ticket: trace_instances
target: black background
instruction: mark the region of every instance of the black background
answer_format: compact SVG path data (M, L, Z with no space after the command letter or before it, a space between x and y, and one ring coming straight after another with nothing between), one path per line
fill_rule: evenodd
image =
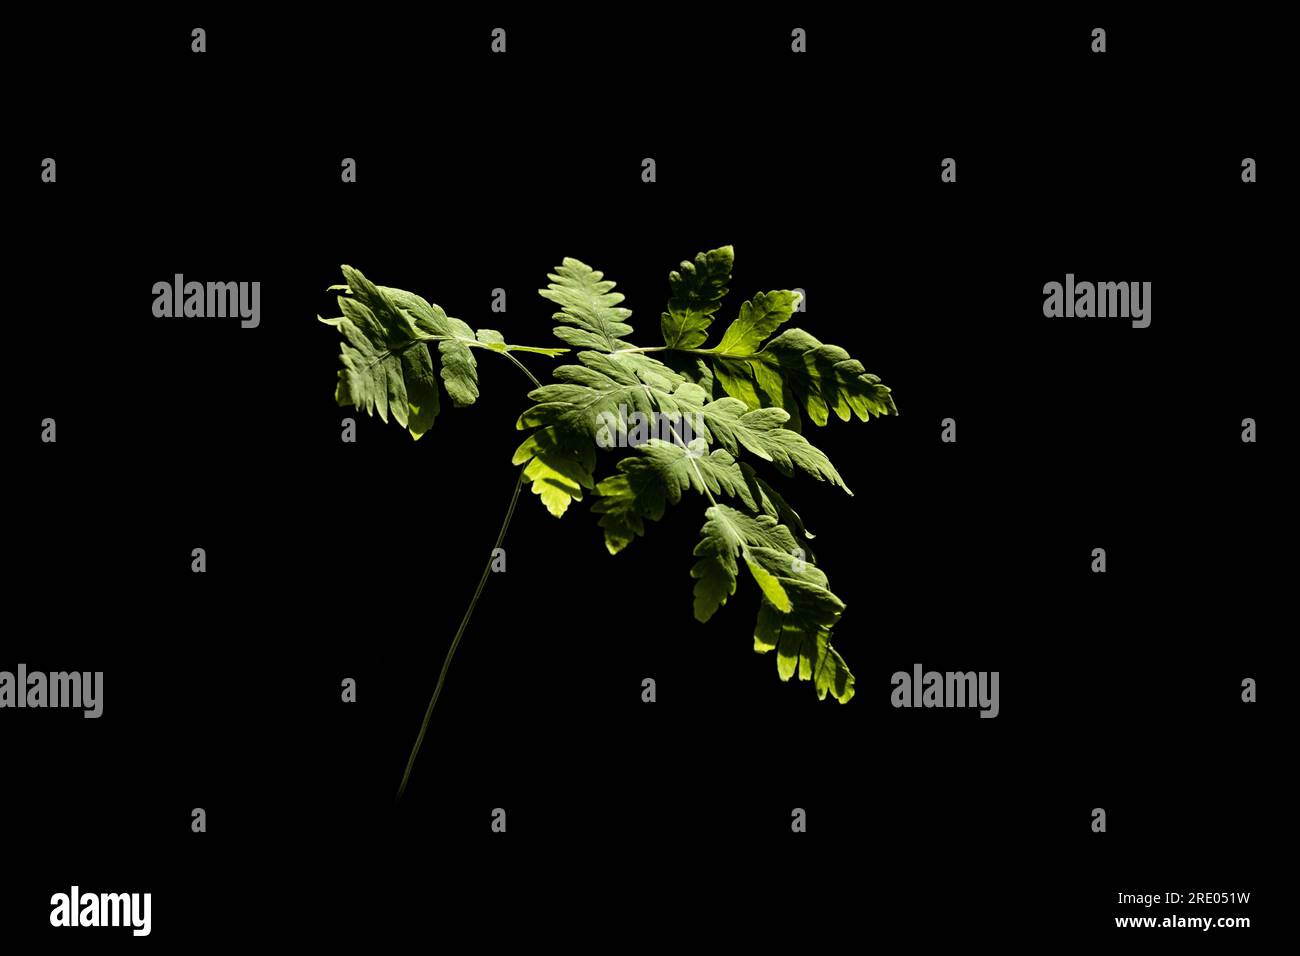
M8 617L0 669L105 671L105 716L9 709L3 713L4 932L82 947L143 944L124 930L48 930L51 893L150 890L156 946L262 938L552 941L617 948L690 940L837 946L899 933L919 941L1060 939L1248 945L1266 934L1277 768L1279 583L1290 546L1280 539L1282 331L1274 29L1259 19L1142 24L1114 15L846 20L805 9L727 19L684 11L420 18L366 11L295 24L194 12L146 22L31 22L19 35L9 127L10 347ZM692 620L689 569L705 503L692 495L620 556L608 556L585 502L557 522L526 492L507 538L508 573L492 578L460 649L404 803L392 799L435 676L508 504L527 382L513 366L481 352L479 404L445 410L423 440L361 417L357 444L343 445L333 393L339 337L321 324L343 261L521 344L551 345L551 305L535 294L564 255L580 258L619 283L639 344L655 344L670 270L698 251L734 243L737 266L713 336L756 291L801 286L809 298L797 325L850 351L894 389L899 417L812 430L856 496L797 478L779 484L816 534L817 560L848 605L836 642L857 676L858 697L843 707L775 677L775 659L750 652L756 593L747 583L707 627ZM920 661L928 669L1001 671L1001 714L892 709L889 676ZM1116 930L1113 915L1201 914L1118 906L1117 892L1251 891L1251 904L1204 911L1253 917L1250 931ZM1152 281L1152 324L1043 318L1041 286L1070 272L1085 281ZM260 280L262 324L152 317L153 282ZM789 53L791 27L809 30L809 54ZM1257 158L1261 183L1240 182L1241 157ZM508 55L487 52L496 25L508 28ZM1108 28L1108 53L1088 52L1094 25ZM358 160L358 183L338 181L343 156ZM208 53L189 52L194 25L208 29ZM1245 676L1261 683L1259 704L1239 700ZM58 183L39 182L42 157L57 158ZM938 181L943 157L958 159L958 183ZM492 808L507 809L508 834L489 832ZM207 549L208 573L190 573L191 548ZM790 833L791 808L807 809L808 833ZM58 444L38 441L45 416L57 418ZM1243 417L1259 422L1258 444L1239 441ZM942 418L957 419L958 443L939 442ZM1108 573L1090 573L1092 548L1107 549ZM340 702L342 678L358 680L358 703ZM209 832L190 832L190 809L202 806ZM488 311L495 287L507 290L506 315ZM1108 810L1108 833L1089 830L1096 806ZM640 181L644 156L656 158L658 182ZM657 703L640 701L645 676L657 679ZM541 379L554 360L523 357Z

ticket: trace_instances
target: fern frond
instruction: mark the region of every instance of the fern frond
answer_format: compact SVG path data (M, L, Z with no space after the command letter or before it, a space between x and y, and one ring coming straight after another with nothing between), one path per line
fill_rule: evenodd
M776 651L779 677L812 682L818 696L846 702L854 695L854 678L830 637L845 608L805 545L811 537L800 516L758 470L763 461L785 476L802 473L852 493L828 457L801 433L803 415L823 426L832 412L843 420L896 414L891 390L843 350L796 328L776 333L793 316L799 297L789 290L763 292L744 302L714 348L702 348L731 281L735 250L727 245L698 255L670 274L671 297L660 321L665 346L642 349L629 343L631 314L612 280L576 259L565 258L539 294L560 306L553 334L578 350L575 362L556 367L550 384L536 384L515 427L527 433L512 458L545 507L558 518L590 492L609 553L618 554L692 490L709 501L691 572L695 618L706 623L735 594L742 561L760 592L753 647L758 652ZM480 394L474 349L559 355L568 349L510 345L496 329L474 329L416 294L371 283L359 272L344 265L345 285L335 286L343 316L323 320L343 335L336 400L387 420L390 416L418 439L439 414L439 389L428 344L437 341L443 388L456 406L472 404ZM612 474L595 479L601 449L620 455ZM668 433L645 429L646 421L667 422Z

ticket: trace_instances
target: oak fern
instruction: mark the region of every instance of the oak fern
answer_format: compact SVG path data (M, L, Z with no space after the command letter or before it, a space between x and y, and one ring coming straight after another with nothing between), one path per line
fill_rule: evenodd
M855 680L831 639L844 607L812 557L803 521L759 471L770 468L784 476L801 474L852 492L825 454L803 435L805 419L825 426L832 412L842 420L897 414L890 389L843 350L794 327L780 331L798 308L798 293L786 289L759 293L741 304L714 347L704 347L731 281L733 250L728 246L701 253L669 275L670 298L659 322L663 345L632 345L631 313L613 282L577 259L565 258L540 294L558 306L553 332L569 349L509 345L495 330L472 328L415 294L374 285L355 269L343 266L345 285L335 286L343 316L324 320L343 334L336 401L399 423L417 439L431 427L441 407L430 344L436 342L442 387L457 407L472 403L478 395L475 349L504 353L519 365L536 385L515 427L527 433L512 459L543 505L558 518L589 496L611 555L623 550L672 507L695 495L704 499L704 521L692 568L695 618L707 622L736 591L742 564L759 591L754 650L776 652L778 676L812 682L818 697L849 701ZM511 353L564 354L573 349L575 362L555 367L550 384L540 384ZM425 719L426 726L456 645L470 616L468 611L453 644ZM424 733L423 727L403 780L403 790Z

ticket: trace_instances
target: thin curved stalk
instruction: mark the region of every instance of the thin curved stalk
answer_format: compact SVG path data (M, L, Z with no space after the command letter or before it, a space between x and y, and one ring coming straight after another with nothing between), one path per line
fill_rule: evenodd
M406 765L396 799L400 801L407 787L414 764L425 738L435 706L441 693L454 656L490 575L496 551L501 548L507 531L513 516L523 483L522 473L514 483L514 489L507 512L496 540L492 555L488 560L474 593L451 643L441 669L438 680L428 705L417 737Z
M476 589L450 645L442 666L436 685L428 705L418 734L406 764L395 802L400 801L407 787L416 759L424 741L433 712L442 690L454 656L492 571L492 565L497 551L502 548L505 537L514 514L524 481L522 471L515 482L511 499L492 552L477 585ZM532 381L535 387L540 387L540 382L520 361L508 353L503 353Z

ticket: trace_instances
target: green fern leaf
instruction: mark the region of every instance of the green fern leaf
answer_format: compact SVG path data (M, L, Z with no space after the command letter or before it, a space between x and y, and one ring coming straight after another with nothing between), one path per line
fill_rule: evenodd
M850 490L823 451L814 446L802 435L785 426L791 416L781 408L757 408L750 411L739 399L724 397L702 407L701 412L712 437L735 456L741 446L759 458L772 462L783 474L790 475L797 468L819 480L827 480L851 494Z
M798 292L787 290L764 292L745 302L716 347L700 349L734 267L734 250L729 246L696 255L695 264L683 262L682 271L669 274L673 296L661 322L665 345L671 351L665 362L686 378L712 391L713 383L750 409L781 407L791 416L787 428L800 433L805 412L817 425L825 425L832 411L843 421L855 415L861 420L898 413L889 388L841 348L823 344L802 329L790 329L770 338L779 327L789 321L798 305Z
M644 532L644 519L659 521L669 504L677 504L687 488L704 495L706 487L713 495L725 494L740 499L754 512L766 508L775 514L775 507L764 499L757 483L751 482L731 455L721 448L708 453L704 438L696 438L686 445L655 438L635 447L635 453L618 462L618 473L599 482L595 490L600 497L592 504L592 511L602 515L599 523L605 530L606 545L611 554L616 554Z
M513 456L516 464L529 463L526 473L533 482L533 489L557 518L563 515L571 501L581 500L581 487L591 488L591 467L598 442L612 444L626 437L628 418L633 411L648 415L660 410L681 415L684 410L698 409L705 397L702 389L685 381L649 357L633 353L617 355L586 351L578 354L583 364L558 366L554 372L557 383L536 388L528 394L535 404L520 416L515 426L521 430L529 428L550 429L550 435L534 443L526 439Z
M319 320L340 330L346 340L342 345L342 365L335 397L339 405L352 405L387 422L389 413L418 440L432 424L440 410L439 395L428 348L429 343L437 340L443 385L457 408L472 404L479 395L477 364L471 349L481 347L500 352L522 351L554 356L569 351L562 348L540 348L507 344L497 331L485 329L477 331L415 293L373 284L358 270L344 264L341 268L348 283L330 286L327 290L337 292L343 317Z
M855 679L843 658L830 643L830 631L801 615L783 614L765 601L760 609L754 636L754 649L762 654L777 649L778 673L782 680L788 680L797 673L800 680L812 680L819 699L824 699L829 693L841 703L847 703L855 693Z
M477 364L471 348L478 343L473 329L461 320L447 315L438 305L430 303L418 295L404 290L386 287L378 287L383 294L411 317L417 329L428 335L443 337L437 344L441 359L441 376L447 392L457 407L466 407L478 398Z
M336 400L340 406L352 405L387 422L389 414L417 440L433 423L440 409L438 386L428 349L412 318L386 290L375 286L356 270L343 266L349 294L337 297L344 316L322 321L338 328L344 339L341 345L342 368L338 373Z
M789 558L797 553L798 546L791 532L769 515L747 515L721 503L708 509L701 539L694 552L699 559L690 572L697 581L695 588L695 617L702 622L707 622L735 591L738 565L735 557L741 553L765 596L780 608L789 609L789 600L777 578L767 571L767 565L754 560L755 549L765 549L782 554Z
M579 431L548 426L532 432L516 450L512 460L515 465L525 465L523 476L531 482L532 491L537 494L550 513L558 518L564 514L572 501L582 501L582 488L594 489L595 448L591 441Z
M823 344L802 329L789 329L772 339L760 350L751 354L714 354L713 367L718 382L728 394L752 408L773 406L783 408L790 416L790 428L797 431L802 429L802 408L817 425L826 425L831 410L844 422L855 414L860 420L898 413L890 389L841 348Z
M800 680L813 680L820 699L830 693L843 703L852 697L854 680L842 658L829 643L830 631L842 614L845 605L828 589L826 576L802 556L791 531L768 515L749 516L721 504L706 510L706 521L694 553L700 558L691 571L695 584L695 616L706 622L735 591L738 568L737 554L741 556L763 595L755 635L755 649L761 652L778 649L778 675L785 681L798 674Z
M741 402L727 397L710 403L703 388L687 381L649 355L631 352L604 353L585 351L578 354L581 365L562 365L553 372L558 382L532 390L528 397L536 403L517 420L517 428L553 427L563 438L568 455L581 446L584 455L594 454L595 447L628 444L628 420L634 413L649 417L658 413L672 420L685 419L699 427L704 444L720 443L731 458L738 456L742 447L789 475L796 469L849 490L827 456L800 435L781 426L788 416L781 409L771 408L748 411ZM559 464L542 456L533 489L547 504L552 513L561 516L569 503L554 495ZM570 500L581 500L580 486L572 480L562 486L570 492ZM612 517L609 522L620 530L612 541L623 541L627 530ZM528 462L523 445L515 457ZM639 524L633 519L628 526L634 531Z
M734 259L734 251L730 245L697 254L694 262L682 261L679 271L672 271L669 276L671 294L667 311L661 315L661 329L665 343L669 348L682 349L695 348L704 343L715 312L726 294Z
M732 357L740 357L752 355L775 329L791 318L797 299L797 293L783 290L758 294L753 300L742 303L739 315L727 329L720 343L710 354Z
M616 282L603 280L603 275L576 259L566 257L554 273L547 276L552 280L547 288L539 291L542 296L560 305L563 309L552 317L563 324L554 328L554 334L576 348L592 349L607 353L632 346L621 338L634 330L623 321L631 316L631 310L617 306L624 298L623 294L613 292Z

